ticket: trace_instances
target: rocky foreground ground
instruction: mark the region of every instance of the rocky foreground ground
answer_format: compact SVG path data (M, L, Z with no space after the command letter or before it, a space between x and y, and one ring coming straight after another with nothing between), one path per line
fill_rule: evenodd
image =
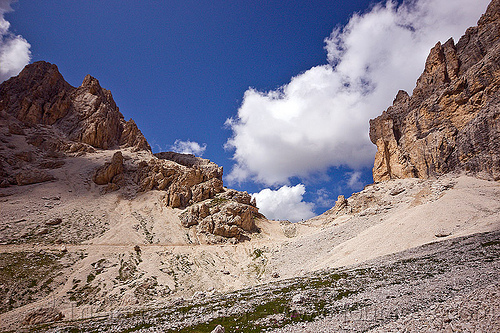
M75 308L75 317L56 324L33 326L29 331L69 332L210 332L218 325L225 327L226 332L358 332L362 331L379 332L495 332L500 330L500 231L495 231L432 243L399 253L378 258L362 264L321 271L304 276L258 286L231 293L217 294L198 293L191 299L178 299L161 308L110 312L93 318L81 319Z

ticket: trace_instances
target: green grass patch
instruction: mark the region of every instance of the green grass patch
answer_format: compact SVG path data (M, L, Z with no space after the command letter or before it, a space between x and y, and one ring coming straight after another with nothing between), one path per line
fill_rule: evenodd
M47 296L52 290L52 284L57 271L63 267L59 261L63 255L62 253L38 252L15 252L11 253L0 253L0 280L4 286L0 291L0 299L4 300L0 305L0 313L3 313L28 303L39 298Z

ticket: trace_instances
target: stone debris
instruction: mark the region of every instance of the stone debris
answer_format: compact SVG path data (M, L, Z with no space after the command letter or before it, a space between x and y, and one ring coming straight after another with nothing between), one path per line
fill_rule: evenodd
M48 234L50 230L48 228L44 227L43 227L39 229L38 228L37 235L44 235Z
M396 187L392 189L391 188L390 195L395 196L402 193L406 190L404 187Z
M54 308L40 308L26 315L23 321L22 325L34 325L53 322L60 321L64 318L64 314L60 311Z
M225 333L225 328L223 326L219 325L217 325L215 329L210 332L213 333Z
M69 327L77 328L81 331L106 331L111 328L122 331L136 327L138 321L151 326L141 332L153 332L186 329L217 320L238 321L237 327L241 330L258 327L263 331L280 333L291 332L337 332L341 331L400 332L418 332L425 328L433 332L459 328L458 331L482 332L497 332L500 328L500 299L498 275L500 254L500 231L496 231L436 242L352 266L313 272L300 277L276 281L229 293L215 294L196 293L191 299L174 301L167 307L148 310L149 315L137 314L101 320L62 324L46 330L51 333L63 331Z
M58 225L62 223L62 218L53 218L45 222L45 225L52 226Z
M293 296L291 301L295 304L302 304L306 302L307 301L307 297L305 295L301 294L297 294Z

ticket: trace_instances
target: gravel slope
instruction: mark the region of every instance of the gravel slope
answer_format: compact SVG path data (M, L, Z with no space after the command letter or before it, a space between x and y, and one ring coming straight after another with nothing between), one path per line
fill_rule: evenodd
M254 287L229 294L211 295L198 295L192 299L174 302L163 308L104 317L86 321L62 323L55 327L42 326L37 330L51 332L209 332L220 323L226 327L226 332L359 332L363 331L384 332L460 331L467 332L492 332L500 330L500 299L499 295L500 251L500 232L496 231L437 242L379 258L357 265L320 271L303 277L284 280Z

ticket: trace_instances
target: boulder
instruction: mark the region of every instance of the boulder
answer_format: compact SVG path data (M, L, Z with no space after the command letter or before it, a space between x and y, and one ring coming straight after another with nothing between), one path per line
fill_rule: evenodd
M219 325L217 325L217 327L212 330L211 333L225 333L225 328L223 326Z
M123 156L120 150L113 155L111 162L106 163L102 166L97 169L94 174L93 179L94 182L99 185L104 185L112 182L116 183L118 176L122 174L124 169L123 160Z
M45 225L52 226L58 225L62 223L62 219L60 218L52 218L45 222Z
M301 294L297 294L293 296L291 301L295 304L301 304L306 302L307 301L307 297L305 295Z
M31 184L40 183L53 180L56 179L51 174L43 170L26 169L21 171L17 174L15 178L18 185L27 185Z

